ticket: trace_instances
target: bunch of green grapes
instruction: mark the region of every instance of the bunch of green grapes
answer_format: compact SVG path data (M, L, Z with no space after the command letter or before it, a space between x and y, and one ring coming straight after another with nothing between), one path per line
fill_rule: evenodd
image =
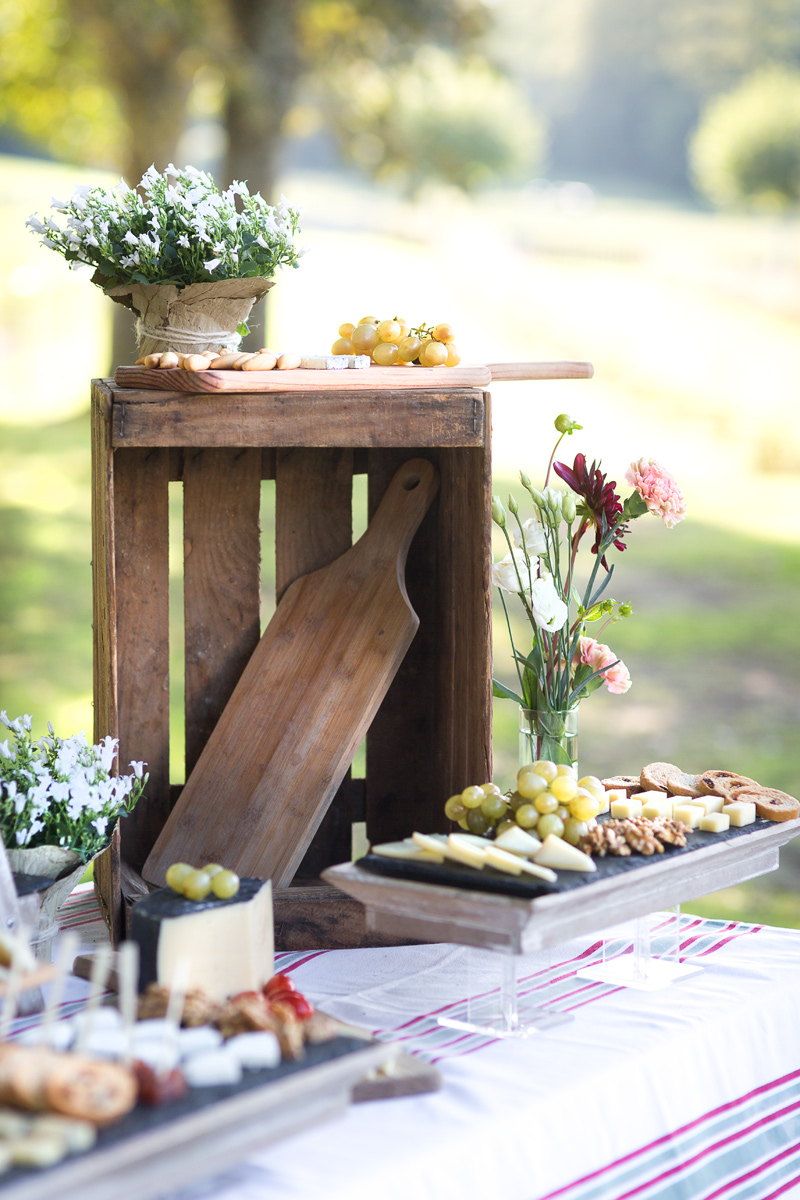
M198 868L183 862L177 862L170 865L166 872L166 883L169 888L189 899L202 900L211 894L220 899L230 899L238 893L240 882L238 875L231 870L224 869L220 864L210 863Z
M551 832L575 846L587 832L604 806L605 790L599 778L587 775L579 780L573 766L557 765L548 760L542 760L519 769L516 789L508 798L510 813L514 823L542 840Z
M497 785L491 782L480 785L467 786L461 793L455 794L446 801L444 811L449 820L457 822L462 829L480 835L485 835L495 830L504 819L509 811L509 802Z
M422 325L413 329L405 318L400 317L384 320L369 314L356 324L344 323L339 328L339 337L330 348L333 355L367 354L377 366L405 366L417 363L423 366L456 366L460 361L460 355L454 341L454 333L450 324L440 323L433 327Z

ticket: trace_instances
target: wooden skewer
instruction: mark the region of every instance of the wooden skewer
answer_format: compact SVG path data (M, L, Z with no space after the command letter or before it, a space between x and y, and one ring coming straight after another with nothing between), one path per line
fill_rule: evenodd
M117 955L118 1000L119 1010L122 1017L126 1043L125 1064L129 1065L132 1059L133 1032L137 1017L137 1007L139 964L139 948L137 943L126 941L120 946Z
M99 1005L102 993L105 987L112 962L113 951L109 945L101 945L96 952L93 961L90 982L90 993L88 998L75 1049L78 1054L82 1053L90 1030L92 1015Z
M74 932L68 932L61 937L52 983L44 1011L40 1029L42 1044L48 1044L50 1031L55 1022L56 1014L62 999L66 977L70 970L71 965L78 943L78 938Z
M183 1013L184 1003L191 970L191 959L187 956L181 956L176 962L171 982L163 1037L161 1041L158 1059L157 1076L162 1077L168 1073L169 1063L166 1052L168 1045L177 1045L178 1033Z

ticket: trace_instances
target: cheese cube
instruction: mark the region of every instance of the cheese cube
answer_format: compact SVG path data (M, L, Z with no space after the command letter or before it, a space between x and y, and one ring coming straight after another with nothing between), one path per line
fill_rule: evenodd
M165 887L136 902L132 911L130 939L138 943L140 951L139 987L142 992L151 981L171 986L178 959L190 959L188 989L202 989L213 1000L223 1000L237 992L260 989L274 975L272 890L270 881L243 878L237 895L227 900L210 897L200 901L191 900Z
M692 828L698 827L705 814L702 806L690 804L675 804L673 815L675 820L680 821Z
M756 818L756 808L754 802L738 801L723 806L723 814L729 816L731 827L739 827L747 825L754 822Z
M675 798L659 791L654 790L641 793L637 796L642 801L642 815L651 819L661 817L672 818Z
M633 817L638 817L642 815L642 805L637 795L629 798L615 800L610 803L610 810L612 818L616 818L625 819Z
M627 798L627 793L622 789L617 789L612 791L608 791L604 789L602 794L601 805L598 815L606 813L610 811L610 805L613 800L623 800Z
M702 807L706 815L714 813L721 813L725 802L724 797L713 795L705 795L694 798L688 798L683 802ZM676 797L676 803L679 798Z
M730 818L728 814L721 812L712 812L701 818L699 828L703 831L715 833L726 832L730 826Z

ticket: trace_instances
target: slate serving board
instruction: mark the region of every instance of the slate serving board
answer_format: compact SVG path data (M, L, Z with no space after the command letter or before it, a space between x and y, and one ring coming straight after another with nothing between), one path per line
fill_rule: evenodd
M569 891L643 868L655 862L686 855L711 845L745 836L757 829L773 828L776 823L758 817L754 823L743 827L733 827L724 833L717 834L696 830L688 835L686 847L665 847L664 853L647 856L633 853L628 857L608 857L594 859L597 869L594 873L559 870L557 882L551 884L531 877L525 878L506 875L487 866L480 870L446 861L442 864L395 859L369 853L354 865L374 873L396 878L530 899Z

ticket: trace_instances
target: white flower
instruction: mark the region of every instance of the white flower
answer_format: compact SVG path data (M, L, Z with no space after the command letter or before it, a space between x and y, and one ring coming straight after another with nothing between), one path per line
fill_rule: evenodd
M137 237L133 234L131 230L128 230L125 234L122 240L127 243L133 246L138 246L138 241Z
M28 830L24 829L16 830L15 838L17 846L21 846L27 839L28 835Z
M560 630L568 619L568 607L559 596L551 579L545 576L534 580L530 596L530 601L534 619L539 627L552 631Z
M68 207L67 201L62 201L54 197L51 197L51 208L60 212L66 212Z
M492 581L494 585L505 591L516 594L520 593L520 579L522 582L522 590L527 594L530 590L530 577L528 565L523 554L519 549L510 550L503 559L493 564L492 569ZM532 574L536 560L534 558L530 569Z
M6 740L0 743L0 756L6 759L13 759L14 756L10 748L9 741L7 738Z
M94 821L92 823L100 836L104 836L108 822L108 818L104 817L99 817Z
M22 813L26 806L26 798L24 794L14 797L14 809L17 815Z
M25 225L31 228L35 233L42 234L46 232L46 227L38 217L36 213L33 213L25 223Z
M532 516L521 525L522 535L518 529L512 532L512 539L515 545L521 548L523 544L522 537L529 556L533 557L545 553L547 548L545 533L542 525L536 517Z
M13 779L5 783L6 792L9 799L15 798L17 794L17 783Z
M6 710L0 710L0 723L7 728L11 727L9 718Z
M190 248L190 242L188 236L183 234L177 238L177 245L186 248Z
M221 258L213 258L206 261L203 264L207 271L212 272L219 266L221 262Z
M21 719L23 726L26 731L30 732L32 727L32 716L29 714L24 714Z
M115 755L118 743L116 739L108 734L99 745L100 754L99 752L100 769L106 773L110 772L112 768Z

